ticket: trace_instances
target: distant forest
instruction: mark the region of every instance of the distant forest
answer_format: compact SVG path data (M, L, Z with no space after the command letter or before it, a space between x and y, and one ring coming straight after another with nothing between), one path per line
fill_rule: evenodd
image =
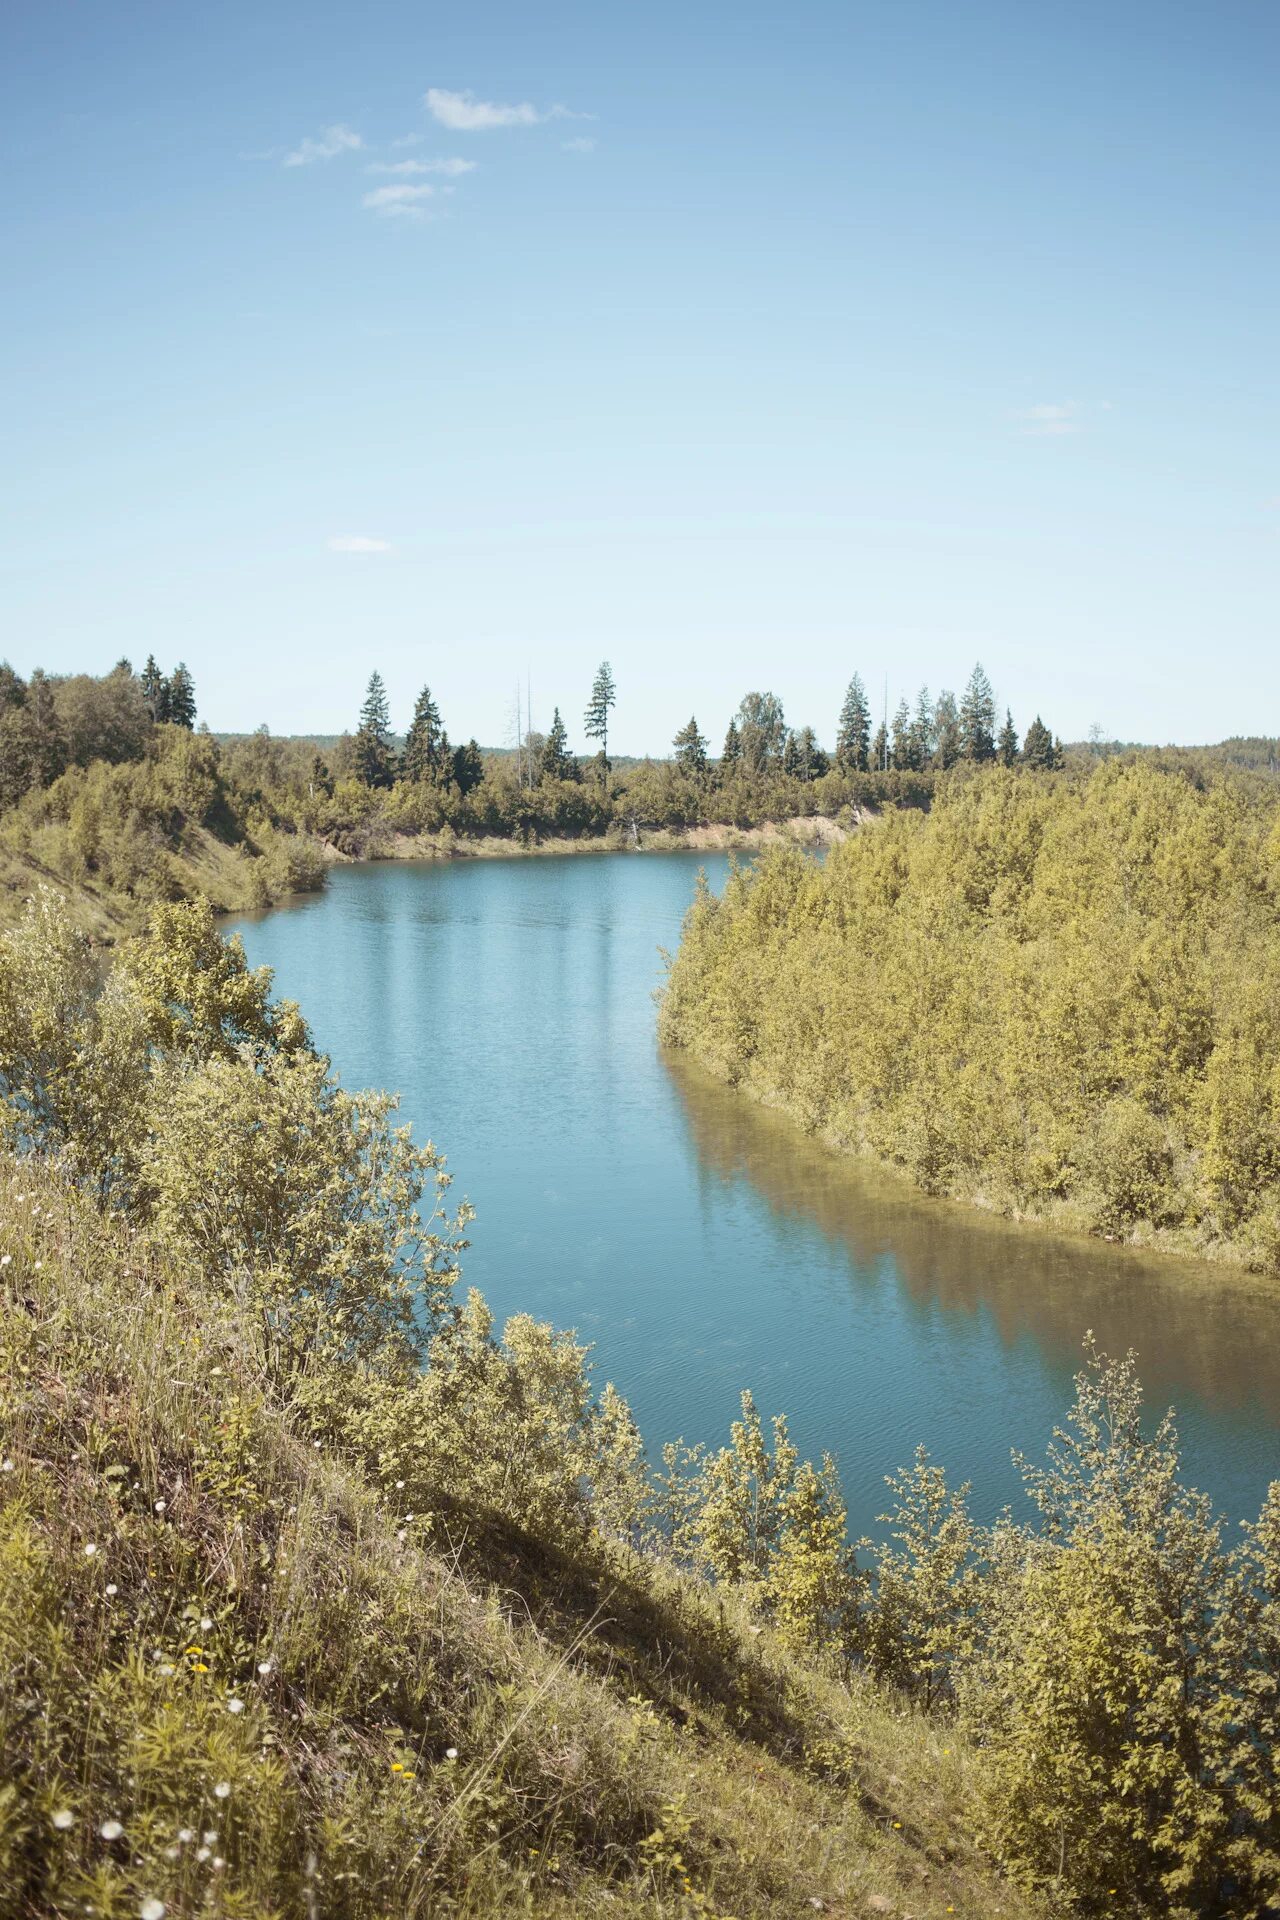
M666 756L612 758L608 744L620 693L608 662L601 663L588 691L577 752L558 706L545 732L520 723L511 747L482 748L474 736L455 745L432 689L424 685L402 732L394 729L385 683L374 671L350 732L322 740L255 733L216 738L199 722L196 683L183 662L166 673L150 657L139 673L124 659L100 677L0 668L0 917L8 917L38 877L56 881L89 902L88 924L99 934L133 921L151 900L206 896L224 910L267 904L287 893L319 886L333 857L380 858L412 839L426 851L447 853L486 841L532 847L552 840L635 847L643 837L716 827L744 830L810 818L849 828L870 810L930 807L938 784L998 766L1039 777L1068 774L1120 755L1151 754L1208 778L1226 766L1274 774L1280 742L1249 737L1197 749L1141 749L1099 739L1066 747L1037 713L1020 734L1008 709L1001 720L986 672L976 665L961 694L921 692L875 726L863 680L853 673L827 733L788 724L781 699L771 691L748 691L729 721L718 751L693 714L675 729Z

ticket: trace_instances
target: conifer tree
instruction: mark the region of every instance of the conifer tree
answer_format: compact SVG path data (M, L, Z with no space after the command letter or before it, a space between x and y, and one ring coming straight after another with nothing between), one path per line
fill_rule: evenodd
M567 731L557 706L553 711L553 721L542 748L541 765L544 776L552 779L561 780L572 777L576 764L568 746Z
M401 777L413 783L438 778L447 763L448 746L439 711L428 686L424 685L417 699L409 728L406 734L400 769Z
M1005 721L1001 729L997 745L997 756L1001 764L1006 767L1011 767L1016 764L1018 756L1018 736L1012 720L1011 711L1007 708Z
M943 770L955 764L961 756L962 742L960 719L954 694L944 688L939 694L934 710L934 765Z
M167 720L169 716L169 683L161 673L153 653L149 654L139 681L153 720L158 723Z
M736 719L731 718L726 734L721 756L721 773L726 774L741 764L741 743Z
M1053 770L1061 765L1061 754L1051 734L1037 714L1027 731L1024 742L1022 756L1025 765L1036 770Z
M685 772L696 777L706 773L708 765L708 742L701 734L695 717L691 716L687 724L678 731L673 740L674 757L677 765Z
M866 771L868 766L871 733L869 705L861 678L856 672L850 681L839 716L836 745L836 762L838 767L847 771Z
M179 662L168 684L168 706L167 719L173 724L193 731L197 712L193 678L183 662Z
M26 700L22 712L29 758L29 785L41 787L48 786L66 769L68 756L66 740L57 713L52 686L42 668L33 671L28 684Z
M818 735L811 726L802 726L796 736L796 764L801 780L821 780L821 776L831 769L831 763L818 744Z
M386 788L391 786L394 778L394 763L389 734L389 711L385 685L376 669L370 677L360 714L358 729L353 742L353 754L356 776L363 784L371 788Z
M601 663L596 674L584 720L584 732L589 739L599 740L602 766L605 771L609 766L607 744L610 711L616 703L616 688L610 664L607 660Z
M927 685L921 687L917 696L911 727L911 743L912 765L917 768L926 768L930 763L935 748L934 708Z
M453 781L460 795L465 796L479 786L484 776L483 758L478 744L473 737L464 745L458 747L453 754Z
M882 771L888 766L889 750L889 739L888 730L882 722L877 728L871 743L869 757L872 770Z
M960 710L961 753L965 758L980 763L993 760L996 750L995 730L996 722L994 693L981 663L976 663L964 694Z
M904 696L900 701L893 717L891 754L893 766L900 771L915 765L912 751L910 710Z

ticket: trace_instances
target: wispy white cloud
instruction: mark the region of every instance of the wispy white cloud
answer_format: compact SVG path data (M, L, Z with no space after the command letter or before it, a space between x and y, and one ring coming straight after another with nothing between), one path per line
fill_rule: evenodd
M424 103L435 120L454 131L477 132L509 127L529 126L560 119L590 119L590 115L574 113L559 103L542 111L529 103L505 104L481 101L470 90L458 91L430 87L424 97Z
M372 163L366 167L366 172L376 175L419 176L431 174L457 178L477 169L478 162L451 157L429 160L410 159L392 163Z
M577 136L561 143L564 151L575 153L588 153L594 151L597 143L594 137L586 136Z
M391 143L392 147L398 149L405 149L422 144L425 138L424 134L420 132L412 132L395 139Z
M286 155L283 164L287 167L299 167L332 158L344 152L362 148L363 142L361 136L345 125L339 124L326 128L318 138L307 137L302 140L298 147Z
M354 535L331 537L326 544L331 552L347 554L383 554L392 551L392 543L382 538Z
M384 217L404 217L418 219L424 218L428 210L425 203L436 197L437 189L430 184L394 184L375 189L363 196L362 206Z
M1073 434L1081 430L1078 405L1074 402L1060 403L1039 403L1021 411L1018 416L1027 434L1039 437L1054 437Z

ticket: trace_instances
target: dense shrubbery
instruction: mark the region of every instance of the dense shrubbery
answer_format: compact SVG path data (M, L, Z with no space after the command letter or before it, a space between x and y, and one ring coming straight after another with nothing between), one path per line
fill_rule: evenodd
M1123 1236L1157 1237L1275 1269L1280 1262L1280 802L1273 784L1146 760L1108 761L1089 773L1046 780L1000 769L949 777L928 816L897 813L833 851L822 866L784 852L732 877L720 902L704 892L690 914L661 1017L664 1038L843 1145L903 1167L923 1189Z
M220 1853L228 1912L506 1911L536 1877L542 1910L587 1911L587 1872L606 1872L651 1913L794 1912L799 1895L784 1868L712 1842L716 1810L685 1814L677 1777L710 1786L708 1750L756 1772L775 1746L830 1794L858 1781L877 1707L862 1675L936 1718L968 1756L963 1815L1014 1878L1080 1913L1257 1916L1280 1896L1280 1487L1235 1551L1204 1502L1181 1486L1172 1424L1144 1437L1134 1368L1090 1354L1071 1416L1044 1469L1025 1469L1039 1523L982 1528L924 1455L893 1481L889 1543L851 1551L834 1466L801 1462L780 1419L768 1438L750 1397L723 1450L668 1449L652 1475L624 1401L594 1390L578 1343L518 1315L497 1338L482 1300L454 1297L468 1210L448 1211L444 1165L394 1124L394 1102L339 1089L300 1020L198 907L168 906L105 978L51 894L0 945L0 1088L15 1161L6 1163L4 1548L0 1552L0 1726L8 1785L0 1804L0 1878L18 1912L135 1914L143 1896L193 1911ZM515 1657L498 1596L516 1586L562 1653ZM865 1866L841 1887L862 1899L870 1819L853 1794L809 1833L854 1820ZM877 837L868 894L911 872L893 832ZM1220 831L1163 875L1197 889ZM779 928L777 878L737 904ZM952 1911L947 1883L911 1892L912 1912ZM698 1725L679 1759L657 1709ZM815 876L786 865L770 869L802 898ZM129 1834L120 1851L94 1827L109 1813ZM977 854L965 889L1001 884ZM955 1828L932 1871L950 1875ZM913 1736L897 1721L894 1762ZM675 1714L673 1662L687 1697Z

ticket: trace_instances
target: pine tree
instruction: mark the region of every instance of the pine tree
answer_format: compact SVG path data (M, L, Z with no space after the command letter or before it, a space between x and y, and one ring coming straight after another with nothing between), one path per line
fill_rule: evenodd
M453 778L459 794L465 796L479 786L484 776L484 770L481 750L473 737L464 745L457 748L453 755Z
M179 662L168 684L168 721L190 731L194 729L197 710L193 678L183 662Z
M708 765L708 742L701 734L695 717L691 716L687 724L677 732L673 740L674 757L677 765L686 773L698 777L706 773Z
M943 770L955 764L961 756L962 744L960 720L954 694L945 689L940 692L934 708L934 747L933 764Z
M394 781L394 764L389 735L389 711L385 685L376 669L370 676L353 745L353 753L356 777L369 788L388 788Z
M153 654L149 654L140 679L141 687L153 720L158 723L169 719L170 684L161 673Z
M723 775L738 767L741 761L741 744L736 719L731 719L726 734L721 756L721 771Z
M607 742L610 710L616 703L616 689L610 664L605 660L597 670L584 720L584 731L587 737L600 741L600 757L603 769L609 769Z
M1016 764L1018 756L1018 736L1012 720L1011 711L1007 708L1005 721L1001 729L997 745L997 755L1001 764L1006 767L1011 767Z
M964 758L981 763L994 759L996 750L995 730L996 716L994 693L981 663L976 663L964 694L960 710L961 751Z
M1023 762L1027 767L1042 771L1053 770L1060 762L1053 738L1038 714L1027 729L1022 752Z
M871 731L869 706L861 678L855 673L850 682L839 716L836 746L836 765L847 771L867 771Z
M438 778L446 764L448 749L439 711L428 686L424 686L417 699L409 728L406 734L400 769L401 777L413 783Z
M870 747L870 765L873 770L884 770L888 763L889 747L888 731L882 722L877 728Z
M542 771L545 777L558 780L572 778L576 768L576 762L568 747L567 731L557 706L553 711L553 722L544 742L541 759Z

